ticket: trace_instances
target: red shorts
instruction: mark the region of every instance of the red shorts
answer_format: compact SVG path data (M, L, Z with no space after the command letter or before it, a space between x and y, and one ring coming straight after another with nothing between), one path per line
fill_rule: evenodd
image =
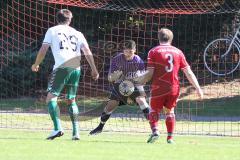
M179 94L175 95L167 95L152 97L150 99L150 105L153 110L157 112L162 112L160 111L164 108L163 107L169 108L167 109L171 109L174 108L177 104L177 100L179 96Z

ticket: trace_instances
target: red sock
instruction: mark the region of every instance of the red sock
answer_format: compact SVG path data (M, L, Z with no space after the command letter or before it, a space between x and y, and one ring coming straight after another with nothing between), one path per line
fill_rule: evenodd
M159 113L158 113L154 111L152 112L150 112L149 115L149 121L152 132L153 133L159 132L158 131L158 127Z
M165 122L166 124L168 134L167 139L171 139L173 136L174 129L175 125L175 114L173 113L169 113L171 114L168 114L167 113Z

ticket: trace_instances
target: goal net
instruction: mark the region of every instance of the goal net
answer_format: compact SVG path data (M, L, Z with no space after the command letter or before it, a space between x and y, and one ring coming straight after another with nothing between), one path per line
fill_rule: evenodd
M223 135L232 136L240 136L239 110L240 99L240 58L239 54L240 44L238 37L240 15L238 11L240 4L238 0L146 0L37 0L2 0L0 14L0 128L34 129L47 130L52 128L52 123L47 113L47 108L45 103L47 83L54 62L50 50L38 73L31 73L31 66L35 59L37 52L40 47L45 34L48 28L56 25L55 13L62 8L69 8L73 13L72 26L84 34L93 53L101 78L97 81L91 80L90 69L86 60L82 56L82 75L79 86L77 100L80 111L80 129L89 130L95 127L99 122L99 117L108 98L110 85L107 80L107 76L110 60L117 52L121 51L120 43L126 40L134 40L137 45L137 54L146 61L148 51L158 44L157 32L162 27L170 28L174 34L173 44L184 52L204 91L205 97L203 101L198 101L196 93L184 76L180 74L181 90L180 98L175 112L177 120L176 129L177 134ZM112 115L106 126L106 131L133 132L150 132L149 124L144 118L138 106L120 106ZM64 129L71 129L71 124L68 119L66 104L62 95L59 101ZM165 115L161 114L160 133L166 133L165 125L163 121Z

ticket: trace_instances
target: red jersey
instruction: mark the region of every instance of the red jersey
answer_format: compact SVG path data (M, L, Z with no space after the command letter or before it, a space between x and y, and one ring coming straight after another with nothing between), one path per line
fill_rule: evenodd
M149 51L148 58L148 68L153 68L154 70L153 76L152 79L151 92L152 96L159 96L169 94L174 95L179 94L179 78L178 76L179 70L189 66L182 51L175 47L171 45L167 44L162 44L160 45L155 47Z

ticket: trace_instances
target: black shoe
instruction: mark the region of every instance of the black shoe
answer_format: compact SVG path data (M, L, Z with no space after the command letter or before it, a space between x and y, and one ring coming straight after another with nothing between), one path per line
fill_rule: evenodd
M52 140L56 138L56 137L60 137L64 135L63 131L59 130L57 131L52 131L52 133L45 139L50 140Z
M99 126L97 127L88 134L91 135L96 135L102 132L103 128L104 127Z

